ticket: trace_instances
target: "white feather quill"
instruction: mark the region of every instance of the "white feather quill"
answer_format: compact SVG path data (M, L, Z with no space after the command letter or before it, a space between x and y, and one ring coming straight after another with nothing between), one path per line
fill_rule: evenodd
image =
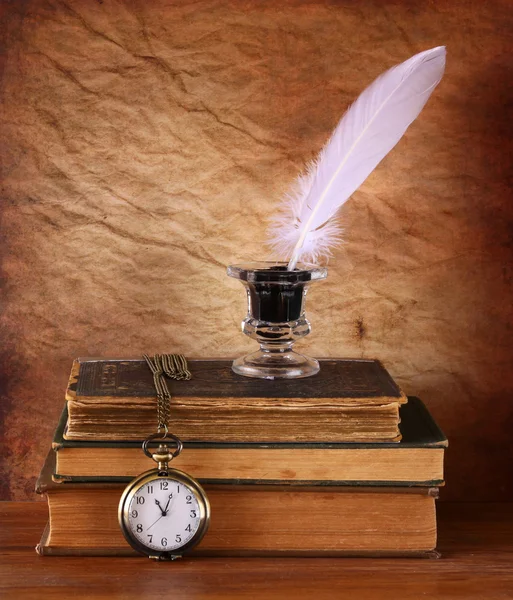
M317 159L296 182L296 188L286 196L281 211L273 218L270 230L270 243L280 255L291 256L288 267L292 271L299 259L308 260L315 263L321 257L330 255L332 245L340 240L341 228L334 217L337 211L362 183L399 140L421 111L443 74L445 65L445 47L438 47L418 54L382 74L362 93L345 114Z

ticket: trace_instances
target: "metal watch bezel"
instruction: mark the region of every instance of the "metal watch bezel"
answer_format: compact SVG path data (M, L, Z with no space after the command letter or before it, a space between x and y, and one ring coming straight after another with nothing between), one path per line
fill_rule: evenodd
M137 551L156 560L174 560L190 550L201 541L208 529L210 521L210 505L207 495L198 481L189 475L179 470L171 468L161 470L157 468L144 472L129 483L123 492L118 507L118 519L121 530L127 542ZM200 512L200 524L194 536L182 546L169 551L161 551L147 546L134 536L129 526L129 509L131 501L138 490L149 482L166 477L179 482L191 488L197 498Z

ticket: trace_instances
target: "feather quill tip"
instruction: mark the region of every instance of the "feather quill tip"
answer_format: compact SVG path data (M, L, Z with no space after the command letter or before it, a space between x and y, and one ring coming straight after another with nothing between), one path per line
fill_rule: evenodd
M319 229L308 233L296 262L300 261L308 264L319 265L322 260L327 263L332 254L333 248L342 243L342 237L343 229L338 220L332 219ZM283 212L274 216L268 230L268 244L272 249L276 258L280 260L289 260L299 239L299 228L290 226L291 221L290 214Z
M275 257L280 260L289 260L294 251L300 236L300 226L301 222L300 215L313 183L318 165L318 158L306 166L303 173L298 176L292 188L284 197L278 212L269 219L267 246L271 247ZM333 256L332 249L342 242L343 228L337 219L332 218L317 229L308 233L295 262L301 261L306 264L318 265L322 261L327 262Z

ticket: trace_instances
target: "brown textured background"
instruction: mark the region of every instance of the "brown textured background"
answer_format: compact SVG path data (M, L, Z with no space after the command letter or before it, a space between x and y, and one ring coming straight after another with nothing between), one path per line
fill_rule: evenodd
M311 290L307 309L315 331L300 346L316 356L380 357L406 392L422 396L450 438L445 498L506 499L513 495L512 430L512 236L513 204L508 182L511 163L512 21L509 1L430 2L332 1L234 2L128 0L15 1L2 3L5 40L2 142L3 184L2 415L3 435L1 498L32 499L34 480L47 450L60 412L71 360L78 355L132 356L155 351L180 351L191 357L232 357L253 347L238 330L245 308L243 287L224 276L225 264L264 257L265 220L305 162L315 156L348 105L381 71L428 47L447 44L448 62L445 77L416 123L343 210L346 243L330 263L329 279Z

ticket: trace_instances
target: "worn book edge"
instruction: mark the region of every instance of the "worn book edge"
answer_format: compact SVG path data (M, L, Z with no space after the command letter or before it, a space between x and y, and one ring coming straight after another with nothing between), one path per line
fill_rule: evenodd
M302 442L298 443L292 442L205 442L197 441L185 442L185 447L198 448L315 448L321 449L354 448L443 448L448 446L447 438L438 426L424 404L419 398L412 396L408 398L408 402L400 407L400 422L399 426L402 438L399 442ZM129 440L125 441L88 441L68 440L64 438L68 417L67 403L65 403L53 441L52 446L57 452L60 448L73 447L79 448L92 447L100 447L104 448L119 447L140 447L142 441Z
M190 553L199 556L205 556L290 557L406 557L439 558L440 554L435 549L413 550L363 550L359 549L329 550L270 550L216 549L204 550L200 548ZM75 548L64 546L52 546L48 545L49 533L49 524L47 524L40 542L36 547L36 552L42 556L140 556L129 547L91 547ZM55 460L55 453L50 451L36 486L36 492L46 494L58 494L64 490L90 489L92 491L98 489L113 488L121 493L124 486L120 483L100 484L54 484L48 477L52 470L52 465ZM351 490L339 488L337 492L344 493L350 492L376 494L391 493L412 494L433 497L433 502L438 495L438 489L390 489L368 488L364 490L360 488ZM217 485L207 487L207 491L224 488L227 486ZM276 490L271 486L261 486L262 490ZM315 486L309 490L322 492L322 488ZM279 491L290 491L286 486L280 486ZM242 486L247 490L252 486Z
M191 551L192 556L217 557L262 557L280 557L343 558L419 558L438 559L442 556L437 550L419 551L366 551L356 550L352 551L346 550L335 551L331 550L326 552L304 550L270 551L257 551L203 550L199 549ZM47 544L49 533L48 523L39 543L36 547L36 552L41 556L100 557L142 557L137 552L129 547L125 548L96 548L92 547L78 548L51 546Z
M256 487L260 489L285 490L293 488L299 488L307 490L327 488L345 493L357 492L380 493L410 493L430 496L436 499L439 497L439 487L444 485L444 480L434 480L426 482L350 481L340 481L276 480L248 480L232 479L228 480L210 479L199 479L201 483L209 488L230 486L237 487ZM85 477L68 477L55 474L56 457L54 452L50 450L47 455L43 466L35 485L35 492L42 495L50 491L61 491L70 487L87 489L116 488L129 483L134 477L117 477L107 476Z

